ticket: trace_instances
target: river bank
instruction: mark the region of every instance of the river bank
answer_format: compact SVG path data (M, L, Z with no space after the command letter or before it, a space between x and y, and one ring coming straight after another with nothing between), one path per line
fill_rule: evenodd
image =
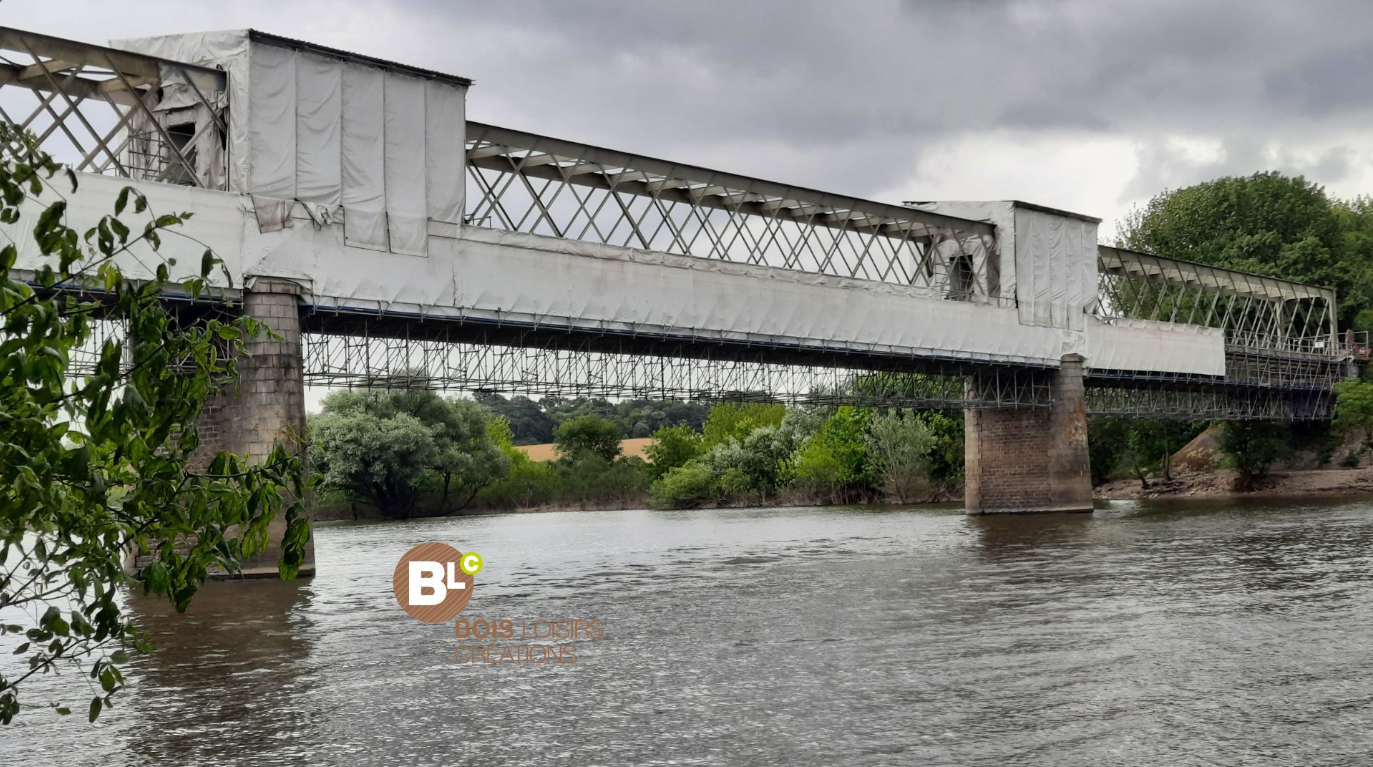
M1232 471L1217 471L1177 476L1168 481L1151 477L1147 488L1136 478L1111 481L1095 489L1093 496L1099 500L1128 500L1175 497L1278 497L1312 495L1327 496L1344 496L1373 494L1373 468L1329 468L1325 469L1295 470L1274 472L1260 480L1255 488L1245 491L1235 490L1236 474Z
M1373 494L1373 467L1350 469L1334 468L1276 471L1258 482L1252 490L1235 490L1236 472L1224 470L1182 474L1169 480L1151 477L1147 488L1136 478L1113 480L1093 489L1095 500L1133 500L1179 498L1246 498L1316 496L1346 497ZM476 506L445 513L434 500L422 503L413 518L455 517L498 514L581 511L609 511L649 508L653 504L646 495L606 501L520 506ZM358 521L387 519L376 508L366 503L342 501L316 505L311 512L315 521ZM759 499L755 502L708 505L704 508L739 509L766 507L788 508L822 506L809 497ZM957 504L962 500L958 493L949 493L925 503L908 504L851 502L831 505L903 508Z
M456 517L519 513L606 511L659 508L647 493L615 499L588 501L578 500L522 506L477 504L464 508L445 512L436 498L423 498L412 518ZM853 498L831 503L821 502L811 495L800 492L787 492L779 495L705 504L694 508L705 509L802 508L856 506L889 509L932 507L962 503L961 489L957 492L942 490L931 493L928 500L909 503L894 503L861 498ZM388 520L375 506L361 501L334 500L327 503L318 503L310 509L315 522L337 521Z

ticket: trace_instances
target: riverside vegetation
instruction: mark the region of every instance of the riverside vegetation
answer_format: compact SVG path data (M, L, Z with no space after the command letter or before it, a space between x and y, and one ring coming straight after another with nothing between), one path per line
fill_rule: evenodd
M603 400L512 401L488 395L483 402L444 398L427 391L336 392L325 399L322 413L311 418L311 461L323 476L324 502L341 498L366 503L388 518L454 513L471 508L641 505L649 501L669 507L776 502L844 503L877 501L914 502L945 498L962 479L961 420L938 413L857 408L789 408L776 403L660 404L641 402L618 408ZM676 408L683 420L656 428L647 460L621 454L621 439L634 428L624 422L632 413L636 423ZM535 462L515 445L542 435L540 419L523 419L516 433L507 414L512 409L549 416L557 461Z

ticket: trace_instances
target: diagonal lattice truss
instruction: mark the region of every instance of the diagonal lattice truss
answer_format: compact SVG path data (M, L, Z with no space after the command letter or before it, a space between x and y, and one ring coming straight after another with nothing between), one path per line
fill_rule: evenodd
M222 71L0 27L0 118L31 133L38 139L39 148L77 171L224 190L226 152L227 75Z
M467 123L468 223L479 226L675 254L912 286L937 298L993 303L1000 302L998 275L989 274L988 258L994 234L991 225L600 148L479 123Z
M1345 354L1337 336L1335 295L1332 290L1106 246L1099 247L1099 291L1094 313L1105 320L1127 318L1199 325L1224 329L1227 348L1234 350L1332 356Z

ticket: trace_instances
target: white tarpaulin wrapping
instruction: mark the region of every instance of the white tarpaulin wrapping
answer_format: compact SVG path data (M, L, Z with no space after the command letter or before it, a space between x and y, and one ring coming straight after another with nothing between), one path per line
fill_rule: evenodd
M379 69L350 63L343 67L342 162L342 198L345 211L345 231L348 245L384 251L388 245L386 233L384 118L384 75Z
M429 79L397 73L362 59L336 58L297 48L293 42L242 30L120 41L121 47L174 60L222 66L230 75L230 191L251 193L258 199L299 200L314 207L317 222L338 221L337 207L342 204L347 243L354 246L424 256L429 222L462 223L465 185L465 86L443 77Z
M426 83L425 126L428 214L431 220L458 224L463 220L466 177L465 91L445 83L430 81Z
M1082 331L1087 313L1095 302L1097 289L1097 223L1077 216L1063 214L1013 201L942 201L918 204L914 207L944 214L991 222L997 227L996 248L999 256L988 263L987 274L993 275L993 267L999 267L999 275L992 277L1000 282L1000 297L1015 297L1021 321L1026 324Z
M999 297L1012 298L1016 296L1015 245L1014 237L1015 203L1010 201L940 201L919 203L912 206L919 209L976 221L987 221L997 227L997 236L991 252L986 251L979 240L971 237L966 244L974 253L979 276L984 274L995 282L987 286L988 294Z
M310 286L308 302L319 307L408 314L432 318L455 317L611 331L646 332L816 348L841 348L897 355L930 354L960 359L1056 364L1082 335L1056 329L1020 325L1014 309L929 298L902 286L472 227L453 230L457 237L431 235L428 258L419 259L346 247L337 228L298 226L264 234L251 227L244 243L245 275L288 277Z
M249 190L251 194L288 200L296 198L297 119L296 54L288 49L254 45L250 59L249 120L250 163Z
M426 159L425 82L419 78L393 73L385 73L385 196L391 252L423 256L426 251L428 209L426 199Z
M1022 323L1083 331L1087 311L1095 300L1097 285L1097 223L1031 208L1016 207L1014 232L1018 303Z
M333 212L341 203L342 179L341 134L343 91L342 82L343 68L338 63L310 52L296 55L296 90L298 102L296 110L296 200L325 206Z
M1223 331L1215 328L1140 320L1116 320L1109 324L1091 316L1086 323L1087 353L1087 368L1100 370L1163 372L1193 375L1225 376L1225 347Z

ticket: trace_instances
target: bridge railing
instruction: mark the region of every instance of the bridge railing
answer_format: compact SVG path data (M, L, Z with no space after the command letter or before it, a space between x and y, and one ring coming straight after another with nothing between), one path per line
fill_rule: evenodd
M468 186L466 222L474 225L600 244L909 286L932 298L1011 305L1013 298L999 296L999 284L992 261L994 228L987 224L612 150L469 121L467 149Z
M40 149L79 172L105 174L124 178L224 190L226 186L227 75L221 71L98 46L0 27L0 118L35 135Z

